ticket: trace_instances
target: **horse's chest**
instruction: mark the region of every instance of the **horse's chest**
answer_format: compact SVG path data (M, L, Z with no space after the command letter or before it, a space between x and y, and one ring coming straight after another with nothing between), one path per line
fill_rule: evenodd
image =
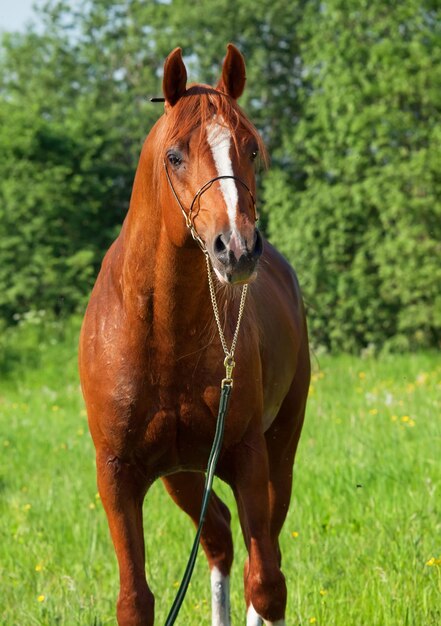
M162 389L154 402L155 408L150 414L146 430L146 440L155 450L155 455L161 449L167 450L174 457L177 464L184 467L206 463L207 455L213 440L218 412L220 395L220 386L216 385L201 386L196 384L191 388L186 388L179 391ZM228 448L240 442L244 438L253 412L253 406L244 407L243 396L238 389L233 389L230 405L225 424L224 441L224 446Z

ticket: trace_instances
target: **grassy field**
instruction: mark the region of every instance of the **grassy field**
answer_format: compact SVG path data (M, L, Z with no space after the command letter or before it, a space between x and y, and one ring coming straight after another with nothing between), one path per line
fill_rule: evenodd
M287 626L428 626L441 624L441 416L441 358L435 354L360 359L348 356L316 358L307 419L297 459L292 507L281 538L289 595ZM76 375L76 324L51 327L31 318L20 335L4 335L0 347L0 622L2 626L115 624L114 609L118 583L116 562L95 484L94 455ZM194 534L191 524L169 500L159 482L149 493L144 507L149 581L156 596L157 624L163 623L182 573ZM184 625L209 625L209 577L202 553L178 623ZM244 550L233 500L226 485L218 484L217 489L232 509L236 554L232 577L232 623L244 624L241 576Z

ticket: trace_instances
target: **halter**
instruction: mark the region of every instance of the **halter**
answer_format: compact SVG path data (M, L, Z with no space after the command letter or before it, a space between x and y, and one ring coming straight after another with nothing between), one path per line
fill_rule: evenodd
M198 213L200 208L200 198L217 180L232 179L240 183L248 192L251 198L254 212L254 218L256 223L258 220L258 216L255 198L249 187L247 185L241 178L233 175L223 175L214 177L204 184L196 193L192 201L188 212L185 210L175 190L167 166L165 159L163 162L168 183L185 219L186 224L189 229L193 239L197 242L204 254L207 254L207 249L205 243L197 232L194 222L193 210L197 202L198 204Z

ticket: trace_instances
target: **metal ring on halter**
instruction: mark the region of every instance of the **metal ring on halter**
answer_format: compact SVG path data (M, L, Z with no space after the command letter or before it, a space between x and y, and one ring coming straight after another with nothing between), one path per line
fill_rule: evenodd
M252 201L255 221L258 222L258 216L255 198L249 187L247 185L242 179L232 175L223 175L212 178L199 189L195 195L190 206L190 211L186 212L174 188L167 166L165 159L163 162L168 182L175 198L184 216L187 227L188 227L193 238L199 245L204 253L207 254L207 249L205 243L199 235L194 224L193 216L193 209L195 204L200 198L212 185L215 181L226 179L232 179L240 183L248 192Z

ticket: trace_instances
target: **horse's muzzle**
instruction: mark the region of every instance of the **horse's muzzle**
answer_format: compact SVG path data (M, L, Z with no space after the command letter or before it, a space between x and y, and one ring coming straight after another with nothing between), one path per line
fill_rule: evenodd
M217 235L214 240L210 252L213 266L217 274L221 281L231 284L241 284L249 282L254 277L258 260L262 254L263 250L263 239L258 229L254 228L248 237L243 236L236 231L229 231L223 232Z

